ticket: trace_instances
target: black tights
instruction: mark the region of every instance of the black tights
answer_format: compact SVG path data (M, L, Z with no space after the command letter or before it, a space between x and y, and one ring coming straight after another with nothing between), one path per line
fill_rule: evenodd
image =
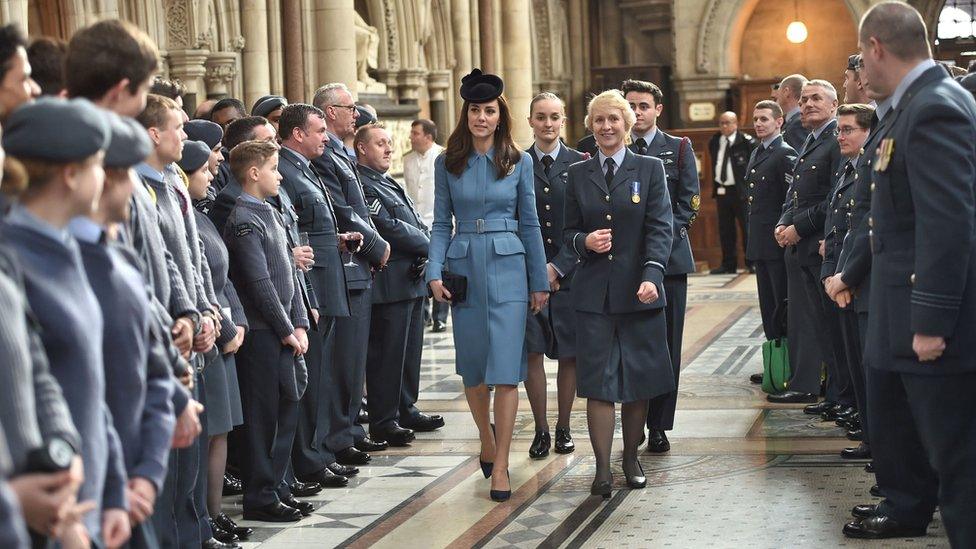
M587 418L589 434L596 461L596 481L611 481L610 459L615 425L615 404L611 402L594 399L587 399ZM637 462L638 448L645 424L647 411L647 400L640 400L621 404L621 419L623 435L623 466L624 474L629 476L639 474Z

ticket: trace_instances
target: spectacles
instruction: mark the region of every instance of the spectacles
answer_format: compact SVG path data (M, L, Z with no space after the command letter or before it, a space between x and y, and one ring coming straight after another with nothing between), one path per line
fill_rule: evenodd
M345 108L350 109L351 113L356 111L356 106L354 105L328 105L335 108Z
M866 131L865 129L857 127L845 126L838 129L839 134L844 136L848 136L852 135L856 131Z

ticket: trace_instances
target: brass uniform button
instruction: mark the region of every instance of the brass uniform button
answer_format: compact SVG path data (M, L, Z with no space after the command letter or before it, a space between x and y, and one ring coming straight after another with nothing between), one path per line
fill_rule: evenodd
M552 225L552 223L550 222L546 222L546 227L551 227Z
M548 244L552 244L553 242L551 238L547 238L546 241Z
M876 184L875 183L871 183L870 189L872 193L875 192L876 186Z
M612 254L608 254L608 258L611 262L613 260L613 256Z
M609 214L607 214L606 217L607 221L612 220L612 216Z
M550 187L544 187L544 192L548 193L550 189L548 188Z
M608 195L605 196L605 201L609 202L610 200L610 196Z
M870 228L873 228L873 217L869 216L868 223Z
M749 188L754 188L755 186L755 184L754 183L750 183Z
M551 205L547 204L545 206L546 211L547 210L551 210Z
M910 277L910 281L911 285L915 285L916 279L916 277L914 273L912 273Z

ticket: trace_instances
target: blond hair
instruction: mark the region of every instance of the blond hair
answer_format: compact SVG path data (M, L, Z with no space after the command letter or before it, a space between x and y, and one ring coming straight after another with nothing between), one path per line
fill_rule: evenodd
M611 89L600 93L591 99L587 106L587 113L584 119L584 124L587 129L592 131L591 122L591 117L595 110L620 109L626 127L625 129L628 136L636 121L636 115L623 95L619 90Z

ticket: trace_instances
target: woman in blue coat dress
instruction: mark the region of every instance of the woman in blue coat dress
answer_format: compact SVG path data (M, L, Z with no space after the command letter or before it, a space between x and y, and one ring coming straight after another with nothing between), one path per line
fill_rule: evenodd
M597 139L598 152L592 159L570 166L566 193L564 241L582 256L573 279L577 337L577 393L587 400L587 422L596 461L596 474L590 493L609 498L611 489L610 456L615 420L614 403L621 402L624 445L622 466L629 487L642 489L647 482L636 455L645 422L648 399L674 390L675 382L668 351L663 279L672 244L672 213L664 168L661 159L634 154L624 144L636 117L620 92L611 89L596 96L589 103L586 124Z
M467 299L462 303L452 303L453 331L456 344L456 371L462 376L467 401L479 430L482 447L480 457L485 477L492 476L491 497L497 501L507 500L511 492L508 473L509 451L518 404L517 384L526 379L527 365L524 340L528 307L537 313L549 299L545 255L535 203L532 159L517 149L511 137L512 120L500 77L474 70L462 79L460 94L464 101L459 120L445 151L435 163L435 209L426 279L436 300L448 303L453 297L441 282L444 270L467 278ZM495 386L494 428L489 421L490 385Z

